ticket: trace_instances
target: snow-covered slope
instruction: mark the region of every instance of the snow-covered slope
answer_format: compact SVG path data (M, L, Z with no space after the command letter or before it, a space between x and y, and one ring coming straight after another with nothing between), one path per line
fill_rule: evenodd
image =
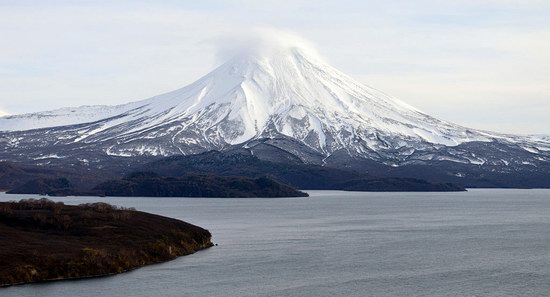
M117 106L87 106L75 108L65 108L47 112L0 117L0 142L8 149L16 150L21 148L63 146L92 150L110 155L124 156L190 154L212 149L223 149L236 145L252 149L255 139L283 137L295 140L324 160L336 152L345 151L349 156L373 159L395 166L411 161L412 156L417 160L443 160L479 164L488 161L484 156L469 155L464 151L435 153L443 147L452 147L471 142L497 142L520 146L543 161L547 161L550 142L547 137L524 137L487 132L467 128L431 117L404 103L381 92L361 84L331 66L301 45L285 43L239 54L192 84L180 89L145 100ZM298 155L297 149L285 148L283 143L280 148ZM55 152L60 156L66 152Z

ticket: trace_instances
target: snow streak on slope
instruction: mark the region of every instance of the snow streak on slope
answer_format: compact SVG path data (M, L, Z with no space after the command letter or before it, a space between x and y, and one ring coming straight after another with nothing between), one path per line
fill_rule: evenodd
M514 143L533 142L537 145L527 146L540 150L549 149L548 140L541 137L534 139L503 135L469 129L431 117L398 100L357 82L329 65L303 45L278 41L239 54L189 86L145 100L118 106L90 106L75 108L67 108L46 112L0 118L0 131L16 131L56 127L56 131L67 129L67 140L76 143L110 143L102 149L109 154L130 155L150 154L155 155L186 154L208 149L222 149L228 146L243 143L258 138L284 135L299 141L325 156L344 148L352 155L362 156L391 151L406 155L427 146L455 146L466 142L499 140Z

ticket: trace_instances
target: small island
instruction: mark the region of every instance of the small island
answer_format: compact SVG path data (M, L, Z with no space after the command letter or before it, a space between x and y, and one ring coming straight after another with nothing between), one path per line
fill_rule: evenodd
M179 220L102 203L85 204L72 206L46 199L28 199L17 202L0 202L0 287L33 282L93 277L121 273L147 265L167 261L211 247L211 233L207 230Z

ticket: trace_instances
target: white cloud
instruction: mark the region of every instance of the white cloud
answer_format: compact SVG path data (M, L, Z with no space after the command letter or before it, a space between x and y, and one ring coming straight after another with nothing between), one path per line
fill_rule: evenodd
M293 48L299 48L310 56L320 59L324 59L318 51L317 46L313 45L311 41L305 39L289 31L281 30L276 28L264 27L254 27L249 29L239 28L239 32L229 31L222 34L212 41L216 46L218 62L222 63L233 57L244 54L246 55L255 54L265 54L269 55L270 52Z

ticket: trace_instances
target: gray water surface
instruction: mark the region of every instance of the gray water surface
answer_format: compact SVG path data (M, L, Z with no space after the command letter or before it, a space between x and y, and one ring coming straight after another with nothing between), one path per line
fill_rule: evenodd
M25 285L0 290L1 296L231 296L550 296L550 190L471 190L463 193L372 193L325 191L310 191L310 198L266 199L154 198L114 198L80 197L53 198L68 204L102 201L176 218L207 228L213 233L213 240L219 246L165 263L145 267L131 272L104 278ZM12 200L34 196L0 194L0 200Z

